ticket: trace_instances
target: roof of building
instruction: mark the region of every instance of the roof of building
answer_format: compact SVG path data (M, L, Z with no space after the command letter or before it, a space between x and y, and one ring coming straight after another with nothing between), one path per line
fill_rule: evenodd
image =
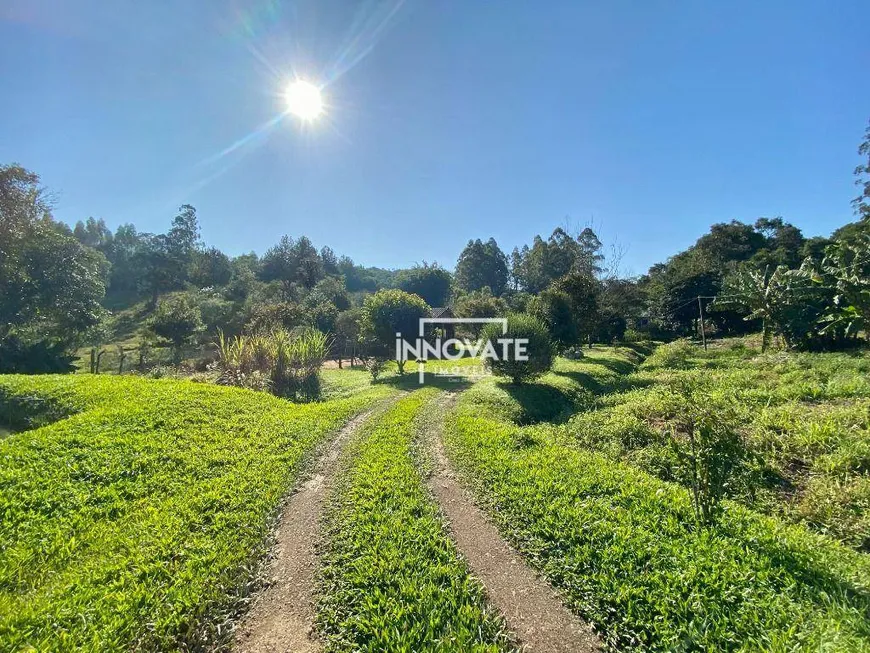
M437 308L432 308L431 315L434 318L453 317L452 310L448 307L435 307Z

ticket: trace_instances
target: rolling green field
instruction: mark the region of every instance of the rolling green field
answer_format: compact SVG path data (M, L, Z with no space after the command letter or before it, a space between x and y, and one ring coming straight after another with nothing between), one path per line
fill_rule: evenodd
M394 395L400 400L375 410L346 446L326 512L318 575L316 626L329 650L507 650L514 639L452 540L425 481L428 466L419 445L446 388L462 394L445 419L444 446L456 469L503 534L561 593L571 610L594 624L601 640L615 650L870 651L870 560L868 554L868 477L870 466L870 355L761 353L741 341L725 341L705 352L684 342L657 347L594 347L578 360L557 359L554 370L534 383L517 386L492 378L455 383L429 375L422 391L412 370L402 379L389 372L374 385L363 369L323 370L323 401L298 405L264 394L187 381L103 375L0 376L0 423L17 431L0 437L0 650L222 649L255 582L281 499L294 487L313 451L351 417ZM673 441L691 402L701 403L739 436L740 452L715 521L699 524Z
M246 595L278 504L296 480L306 458L318 442L372 402L393 392L386 384L321 404L295 405L265 394L175 380L145 380L133 377L72 375L35 377L0 377L0 412L14 425L43 420L53 423L0 440L0 650L34 647L39 650L89 650L170 649L209 646L224 637L240 597Z

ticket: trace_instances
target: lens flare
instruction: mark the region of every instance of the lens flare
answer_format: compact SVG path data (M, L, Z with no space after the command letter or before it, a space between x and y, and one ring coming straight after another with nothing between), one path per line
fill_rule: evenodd
M291 83L287 89L285 97L288 111L305 121L310 121L318 117L323 112L323 103L320 89L315 85L303 80L296 80Z

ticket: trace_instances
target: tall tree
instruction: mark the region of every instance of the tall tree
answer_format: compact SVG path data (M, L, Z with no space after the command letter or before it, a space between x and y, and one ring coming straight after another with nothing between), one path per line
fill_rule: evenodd
M864 220L870 221L870 124L868 124L863 140L858 149L859 156L866 157L866 161L860 164L855 168L856 184L860 189L860 193L853 201L853 205L857 214Z
M459 256L455 273L455 279L457 287L466 291L476 291L488 286L494 295L500 296L506 288L508 280L508 263L507 258L494 239L490 238L485 243L479 239L475 240L470 240Z
M593 276L600 275L603 270L604 256L601 252L603 247L602 243L595 232L589 227L585 227L576 238L579 245L579 258L575 266L577 270Z
M600 282L591 275L580 271L570 273L554 283L552 289L565 295L570 299L571 309L574 319L577 336L581 342L591 337L599 321L599 300L601 292Z
M312 288L325 276L323 263L317 251L307 237L303 236L295 240L286 235L280 239L278 244L267 250L261 261L260 276L264 281L279 281L282 286L282 296L285 301L291 298L293 285L298 284L306 288Z
M431 306L437 307L446 306L450 297L452 281L452 275L436 263L430 265L424 261L423 265L417 265L412 268L398 271L395 281L397 287L402 290L420 296Z
M40 186L38 175L16 165L0 166L0 341L12 336L33 341L49 340L71 346L81 334L98 322L102 313L100 302L104 295L108 264L104 256L95 250L81 244L65 228L51 218L50 207Z

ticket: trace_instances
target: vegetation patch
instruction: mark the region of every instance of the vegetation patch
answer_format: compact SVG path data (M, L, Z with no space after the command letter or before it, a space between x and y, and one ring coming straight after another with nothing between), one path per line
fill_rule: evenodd
M579 414L554 432L553 436L632 464L665 480L683 481L679 457L673 446L675 433L679 432L690 404L702 402L716 422L728 421L738 432L744 457L726 494L755 510L803 524L863 551L870 550L870 495L868 445L870 432L870 358L865 354L798 354L782 352L764 355L741 341L730 341L707 352L677 342L659 348L643 365L639 372L623 377L625 391L598 396L596 410Z
M849 651L870 650L870 560L802 527L788 526L727 501L718 520L709 527L698 526L688 489L659 480L637 468L559 440L539 427L521 427L493 415L489 405L478 403L475 392L468 392L448 421L446 443L452 457L475 485L507 536L568 596L571 607L596 625L606 641L617 648L634 647L657 650L808 650Z
M481 587L469 575L445 529L437 509L426 490L413 456L415 434L420 425L416 421L426 403L438 392L430 388L412 394L392 407L352 444L348 470L336 492L326 528L327 538L322 573L322 597L318 606L318 622L327 639L329 649L352 651L433 651L456 650L497 651L509 646L500 620L486 608Z
M0 388L5 401L38 397L62 407L72 416L47 426L0 440L0 649L74 650L162 650L210 646L225 636L239 596L247 593L276 507L295 481L307 454L325 436L390 389L382 387L320 404L295 405L265 394L175 380L78 375L72 376L0 376Z

